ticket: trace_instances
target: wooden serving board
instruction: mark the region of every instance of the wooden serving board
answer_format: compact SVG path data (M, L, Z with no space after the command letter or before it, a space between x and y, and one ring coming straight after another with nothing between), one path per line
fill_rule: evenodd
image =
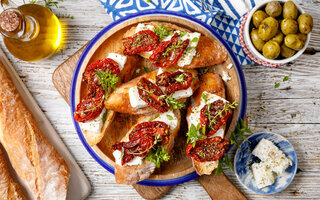
M204 188L212 199L226 200L233 199L245 200L247 199L242 193L227 177L223 172L219 176L211 175L209 176L205 175L200 177L196 179ZM70 99L70 87L72 79L73 73L79 58L86 46L86 45L80 49L73 55L63 63L54 71L52 79L54 85L58 91L65 100L69 105ZM134 189L145 199L155 199L159 198L167 193L173 186L163 187L154 187L138 185L133 185Z

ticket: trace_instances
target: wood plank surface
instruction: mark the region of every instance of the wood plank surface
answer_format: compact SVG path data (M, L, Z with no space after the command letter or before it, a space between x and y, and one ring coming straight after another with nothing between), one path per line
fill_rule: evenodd
M250 199L264 200L281 199L319 199L320 193L320 117L319 113L320 105L320 19L319 14L320 2L311 0L305 1L297 1L303 4L303 8L314 17L314 26L309 47L315 49L312 56L305 54L289 65L277 68L269 68L253 65L243 66L248 90L248 109L249 127L253 128L255 133L265 131L279 133L288 139L293 145L297 153L299 170L291 185L280 193L268 196L257 195L246 189L240 184L233 173L225 167L225 171L228 178ZM56 90L51 81L52 74L55 69L84 45L104 27L112 21L106 13L98 0L90 0L84 1L69 0L59 3L60 9L53 9L56 13L73 15L74 19L64 19L64 28L65 44L55 55L46 60L31 63L20 61L12 56L5 50L10 60L20 76L42 109L74 156L92 184L92 192L88 199L141 199L140 195L131 187L116 184L113 176L91 158L79 140L72 123L69 106ZM209 199L210 197L198 182L194 180L174 187L162 199ZM274 89L274 82L281 82L280 88ZM290 75L289 81L282 82L283 76ZM235 149L231 150L230 157L234 157ZM1 38L1 46L4 46Z

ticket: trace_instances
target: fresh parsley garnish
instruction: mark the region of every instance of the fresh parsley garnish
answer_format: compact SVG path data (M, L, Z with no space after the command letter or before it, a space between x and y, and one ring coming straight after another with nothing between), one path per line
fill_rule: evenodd
M289 80L289 76L285 76L283 79L283 83L284 82Z
M173 120L173 117L172 116L167 114L166 116L168 120Z
M96 74L98 77L99 84L101 84L101 85L105 91L105 92L109 92L111 87L112 90L113 89L115 89L119 79L120 78L116 75L118 74L113 74L112 75L111 70L104 71L100 70L96 72Z
M274 86L274 88L278 88L280 86L280 82L276 82Z
M200 39L196 37L192 39L191 42L198 42L199 40Z
M166 97L166 101L169 106L173 109L180 109L184 107L185 105L184 103L172 97L173 93L171 95L167 96Z
M192 143L193 147L195 147L196 141L201 140L206 138L205 133L205 126L204 126L201 131L200 128L201 130L200 122L199 125L198 123L196 127L194 124L191 124L191 125L188 132L186 133L187 137L187 143Z
M163 146L161 146L156 149L152 149L151 151L145 158L146 161L150 161L154 163L155 163L156 167L159 168L161 163L161 162L165 161L169 161L170 157L169 153L167 152Z
M240 121L237 123L236 130L232 132L230 137L229 139L229 143L232 144L236 144L238 149L239 147L240 149L241 152L239 137L249 142L250 143L246 137L243 135L246 133L252 133L252 130L248 128L248 127L240 117ZM233 171L232 166L232 164L229 158L227 153L226 153L223 158L219 159L219 162L218 167L216 170L215 174L218 175L222 172L222 168L225 164L226 165L231 169L229 170Z
M168 28L162 24L158 24L158 27L154 29L154 31L158 36L160 41L164 39L165 37L169 36L172 31L172 29Z
M180 74L179 76L175 77L176 82L181 83L183 83L185 81L185 77L184 74Z

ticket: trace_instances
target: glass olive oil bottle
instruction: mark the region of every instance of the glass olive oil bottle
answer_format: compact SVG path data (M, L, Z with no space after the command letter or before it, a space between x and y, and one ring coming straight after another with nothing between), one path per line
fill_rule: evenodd
M4 42L8 50L16 57L22 60L29 61L36 61L47 57L53 54L57 49L61 43L62 33L60 22L56 16L49 10L41 5L33 4L27 4L14 8L10 8L3 11L0 16L0 30L4 38Z

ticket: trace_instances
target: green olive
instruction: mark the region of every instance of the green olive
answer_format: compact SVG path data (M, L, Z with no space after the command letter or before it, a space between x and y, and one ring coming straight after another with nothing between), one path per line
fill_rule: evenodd
M281 4L277 1L272 1L268 3L267 4L265 8L266 13L270 16L272 17L276 17L280 16L282 12L282 8Z
M307 39L307 35L306 34L298 33L299 39L305 43Z
M257 29L253 29L251 32L251 40L254 46L257 50L261 52L263 47L265 43L265 41L263 41L263 40L259 38L258 34L258 30Z
M296 52L296 51L290 48L288 48L284 43L281 47L280 52L283 57L288 58L293 56Z
M260 10L259 10L255 12L252 17L253 23L256 28L258 28L260 24L264 19L268 17L266 13L264 11Z
M281 31L284 32L282 33L286 35L290 34L294 34L297 33L298 29L298 24L295 20L291 19L284 18L286 19L282 20L281 25Z
M276 19L272 17L267 17L269 18L264 19L259 26L258 34L261 39L265 41L267 41L274 37L277 34L279 25L277 20Z
M283 17L285 18L292 19L296 19L298 15L298 11L296 6L292 1L288 1L284 4L283 9Z
M300 50L304 47L304 43L299 37L297 34L290 34L286 36L284 40L284 44L288 47L295 50Z
M279 29L278 32L276 36L271 39L279 43L280 45L283 41L284 35L283 34Z
M269 58L267 59L272 59L272 60L278 57L280 53L280 45L275 41L271 40L267 42L263 47L263 53L264 57Z
M311 16L308 14L302 14L298 17L299 31L304 34L308 34L312 30L313 26L313 20L312 16Z

